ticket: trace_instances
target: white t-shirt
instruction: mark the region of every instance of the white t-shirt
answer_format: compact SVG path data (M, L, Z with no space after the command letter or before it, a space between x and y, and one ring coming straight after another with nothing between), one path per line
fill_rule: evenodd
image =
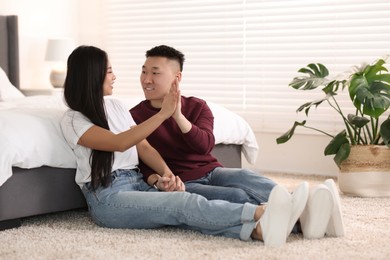
M85 182L91 182L91 166L89 162L92 149L77 144L80 138L87 130L93 126L93 123L81 113L70 109L65 113L61 122L62 131L67 142L74 152L77 160L76 182L81 188ZM110 131L116 134L127 130L132 126L136 125L130 114L129 109L127 109L123 103L118 100L111 98L105 98L105 107ZM114 161L112 171L119 169L132 169L137 167L139 163L138 158L138 154L135 146L134 146L124 152L114 152Z

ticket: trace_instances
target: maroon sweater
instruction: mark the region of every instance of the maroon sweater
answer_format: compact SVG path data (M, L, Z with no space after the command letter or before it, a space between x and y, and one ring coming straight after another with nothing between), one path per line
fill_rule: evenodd
M188 133L183 134L172 117L168 119L151 134L147 139L150 144L158 151L174 174L178 176L184 181L199 179L215 168L223 166L210 153L215 144L215 139L213 133L213 126L214 118L212 113L205 101L194 97L185 97L181 96L182 111L183 115L192 123L192 128ZM160 109L153 108L148 100L144 100L130 110L132 116L136 123L139 124L156 114ZM145 180L155 172L140 161L139 167L144 176Z

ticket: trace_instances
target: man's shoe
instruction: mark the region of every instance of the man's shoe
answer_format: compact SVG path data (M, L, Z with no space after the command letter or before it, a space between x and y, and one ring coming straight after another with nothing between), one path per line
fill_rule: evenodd
M269 246L276 247L284 245L286 242L286 234L291 215L292 209L292 198L289 192L283 187L277 184L272 190L269 197L265 210L262 216L255 225L260 224L262 232L263 241L265 246Z
M326 235L336 237L341 237L345 235L345 231L342 212L341 207L341 202L339 194L338 189L333 179L328 179L323 183L327 186L331 193L333 198L333 204L334 204L332 213L326 230Z
M300 218L301 227L303 232L304 238L311 239L315 239L324 237L333 209L334 204L332 194L327 186L323 184L319 184L310 190L309 197L305 208Z
M293 191L292 196L292 212L289 223L287 231L287 237L289 236L294 227L306 206L309 195L309 186L308 182L304 181Z

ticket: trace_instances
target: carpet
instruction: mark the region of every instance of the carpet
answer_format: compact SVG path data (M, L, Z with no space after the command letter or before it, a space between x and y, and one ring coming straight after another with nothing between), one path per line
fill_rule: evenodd
M363 198L349 197L341 195L346 231L346 236L339 238L326 237L321 239L313 240L303 239L302 235L290 235L285 246L278 248L269 248L264 246L262 242L256 241L246 242L234 239L204 235L198 232L183 230L171 227L153 230L125 230L102 228L94 224L85 210L78 210L25 218L20 228L0 231L0 259L149 259L305 259L390 259L390 198ZM265 175L292 190L303 180L307 180L311 186L324 181L327 177L321 176L306 176L269 173Z

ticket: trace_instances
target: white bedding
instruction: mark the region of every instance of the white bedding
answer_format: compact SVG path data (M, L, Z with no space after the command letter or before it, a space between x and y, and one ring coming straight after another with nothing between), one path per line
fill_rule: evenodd
M60 121L65 110L67 109L62 99L58 94L53 96L35 96L11 99L0 103L0 186L12 175L12 166L16 166L22 168L32 168L44 166L48 166L64 168L76 168L76 160L72 151L63 137L60 127ZM249 163L254 163L257 157L258 147L255 136L248 123L241 117L218 105L208 102L215 118L214 133L217 144L221 143L228 144L242 144L243 148L242 152ZM143 99L140 98L125 99L120 98L130 108L137 104Z

